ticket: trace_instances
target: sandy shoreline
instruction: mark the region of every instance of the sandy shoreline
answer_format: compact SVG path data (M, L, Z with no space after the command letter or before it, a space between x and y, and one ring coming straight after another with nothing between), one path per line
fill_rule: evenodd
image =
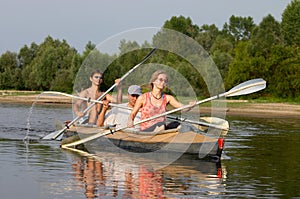
M54 96L38 95L34 94L36 95L17 95L19 96L8 95L0 96L0 102L7 103L18 103L31 104L35 102L43 104L72 104L72 99L68 97L60 96Z
M227 104L226 115L233 116L245 116L249 117L266 118L300 118L300 105L296 105L285 103L261 103L239 102L235 102L233 106L230 102L228 103ZM204 107L200 107L200 112L205 113L210 113L210 108Z
M261 117L261 118L272 117L295 118L300 118L300 105L291 104L287 103L254 103L242 101L235 101L232 104L231 101L227 101L226 113L227 115L238 116ZM42 104L62 104L71 106L72 102L71 98L63 96L49 96L44 95L40 96L36 94L30 95L20 95L16 96L10 95L0 95L0 103L24 103L31 104L35 102ZM211 110L210 107L200 106L200 112L205 114L209 114Z

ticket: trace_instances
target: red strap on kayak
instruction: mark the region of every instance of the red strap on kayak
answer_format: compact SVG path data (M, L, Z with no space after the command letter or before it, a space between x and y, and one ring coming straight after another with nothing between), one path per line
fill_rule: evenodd
M222 150L224 146L224 138L219 138L218 141L218 145L219 149L221 149Z

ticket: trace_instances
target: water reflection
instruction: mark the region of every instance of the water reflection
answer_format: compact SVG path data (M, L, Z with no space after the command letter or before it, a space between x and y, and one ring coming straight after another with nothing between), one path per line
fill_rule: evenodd
M193 159L189 156L185 155L170 165L160 170L154 170L149 161L145 159L130 160L130 157L119 154L109 153L101 153L94 156L79 156L75 154L73 160L72 167L74 174L74 179L81 183L81 188L84 188L86 198L93 198L111 197L116 198L174 198L186 196L193 197L209 196L223 194L225 188L226 170L224 166L222 167L221 162L217 163Z
M36 106L32 116L30 136L37 139L35 143L31 140L28 146L24 146L23 139L26 133L26 125L29 106L4 104L0 104L0 154L1 158L0 171L0 198L10 199L19 198L70 198L74 199L91 198L145 198L147 194L153 198L258 198L294 198L300 196L299 172L300 168L300 127L299 118L252 118L228 117L231 126L226 138L223 157L227 156L231 159L222 160L221 164L193 159L192 157L184 156L167 167L155 171L151 165L164 164L164 158L148 160L104 152L92 157L59 149L59 142L50 141L45 142L38 139L54 130L54 118L63 121L69 119L70 109ZM147 187L139 185L145 183Z
M241 118L235 117L231 118L231 130L226 139L226 154L230 156L232 160L223 162L228 167L227 190L226 195L247 195L247 197L276 197L291 198L296 196L300 196L299 182L300 156L299 150L300 142L300 123L294 118L264 118L263 120L256 118ZM231 190L239 190L237 192Z

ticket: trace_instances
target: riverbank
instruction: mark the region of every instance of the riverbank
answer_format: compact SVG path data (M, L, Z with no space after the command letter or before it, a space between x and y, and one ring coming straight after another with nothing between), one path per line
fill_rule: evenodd
M62 96L47 95L43 95L27 93L28 94L16 95L0 95L0 102L7 103L18 103L31 104L35 102L42 104L72 104L72 99L68 97Z
M237 100L227 100L226 113L227 115L238 116L257 117L264 118L277 117L300 118L300 105L287 103L262 103L250 102L246 100L239 101ZM72 102L71 98L63 96L45 95L40 95L29 92L17 95L9 94L0 95L0 103L24 103L31 104L35 102L39 104L62 104L71 106ZM212 108L205 106L200 106L200 112L204 114L209 114Z
M300 105L285 103L260 103L244 101L239 102L237 101L229 101L227 102L226 111L226 115L235 116L257 117L260 118L300 118ZM200 112L203 113L210 113L210 108L208 107L200 107Z

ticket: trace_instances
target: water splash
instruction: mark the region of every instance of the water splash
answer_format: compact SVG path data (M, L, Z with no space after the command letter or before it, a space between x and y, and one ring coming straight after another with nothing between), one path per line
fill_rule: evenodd
M26 146L26 147L28 151L29 138L31 127L30 121L32 114L34 108L39 99L43 94L42 92L41 94L37 95L34 102L33 102L31 107L30 107L27 117L27 123L26 127L27 129L25 137L24 136L23 141Z

